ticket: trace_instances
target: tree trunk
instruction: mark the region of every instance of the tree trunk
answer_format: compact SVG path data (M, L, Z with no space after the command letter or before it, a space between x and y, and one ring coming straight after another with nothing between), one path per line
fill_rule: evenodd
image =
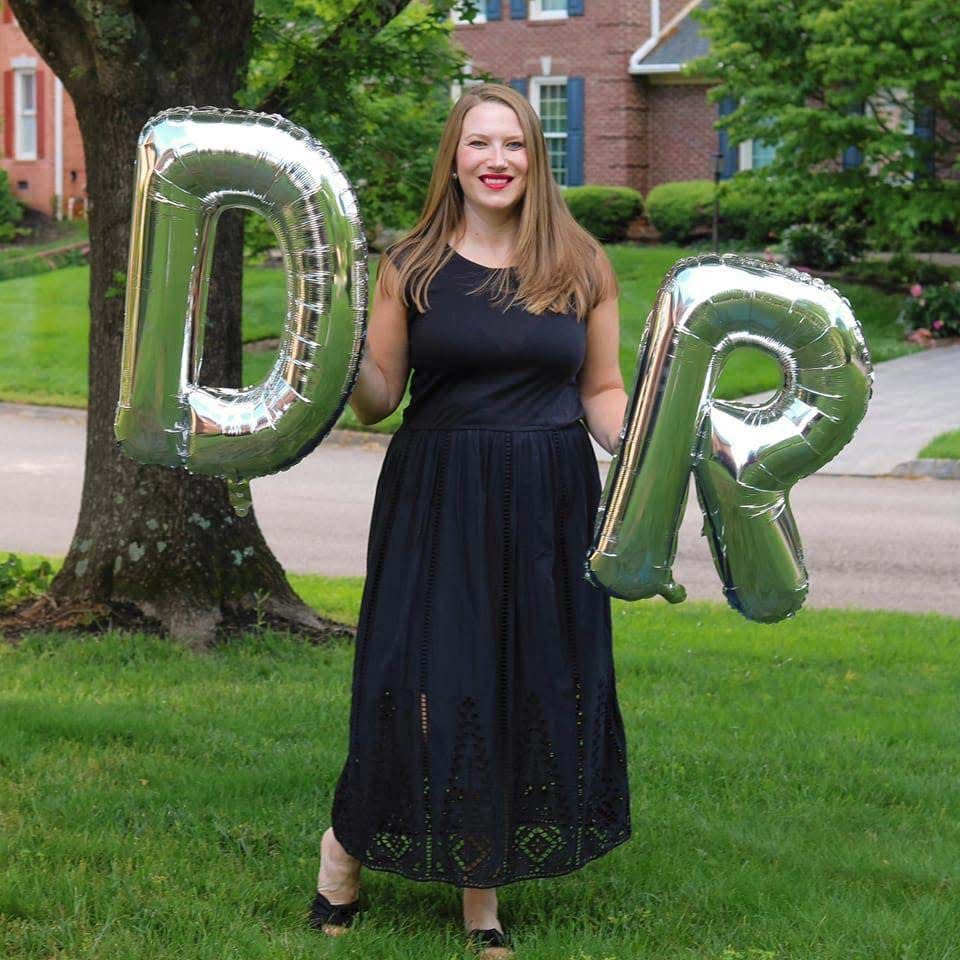
M123 456L114 438L113 426L118 395L135 153L138 135L146 119L163 109L179 105L233 106L248 60L254 0L168 0L162 3L149 0L12 0L11 6L27 36L64 83L75 105L84 145L88 181L91 264L88 428L84 487L78 525L66 560L51 589L54 599L132 605L161 622L172 637L201 646L213 638L218 625L254 608L315 629L322 624L288 586L283 570L264 541L253 512L241 518L230 508L225 481L190 475L184 470L142 465ZM233 212L221 218L209 296L203 370L206 382L237 387L241 372L242 215Z

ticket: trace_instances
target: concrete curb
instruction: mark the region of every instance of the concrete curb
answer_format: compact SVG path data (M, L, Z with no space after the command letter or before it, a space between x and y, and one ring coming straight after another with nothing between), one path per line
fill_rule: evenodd
M897 477L933 479L960 480L960 460L946 459L925 459L921 460L913 460L898 464L889 475Z

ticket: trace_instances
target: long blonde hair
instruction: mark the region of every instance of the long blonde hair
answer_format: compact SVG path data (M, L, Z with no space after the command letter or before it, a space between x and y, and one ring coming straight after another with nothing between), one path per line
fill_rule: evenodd
M564 312L573 306L580 320L599 302L617 291L612 272L601 267L605 257L599 243L574 220L551 173L547 149L539 119L529 102L511 87L499 84L484 84L470 87L453 106L442 133L423 210L413 230L386 250L380 269L389 263L391 276L383 275L387 291L399 288L404 305L424 312L429 306L427 290L435 275L454 253L447 240L457 235L463 219L463 192L458 180L452 177L464 116L472 107L485 102L500 102L516 114L523 134L528 162L526 190L520 202L520 222L513 267L495 271L477 290L494 289L499 301L519 302L531 313Z

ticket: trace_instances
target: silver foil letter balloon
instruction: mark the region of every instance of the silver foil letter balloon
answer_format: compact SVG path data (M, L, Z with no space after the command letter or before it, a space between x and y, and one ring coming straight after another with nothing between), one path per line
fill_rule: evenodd
M692 470L704 518L704 528L728 602L749 619L770 623L795 614L804 601L808 584L799 534L787 500L790 487L831 460L850 439L864 415L871 392L872 368L862 332L846 300L830 287L804 273L730 255L683 259L669 272L659 290L638 355L638 364L619 445L608 473L585 566L586 579L615 596L630 600L661 595L672 602L684 600L685 590L673 580L672 567ZM758 405L714 400L713 391L726 356L739 346L752 346L770 352L780 363L784 385L771 399Z
M337 163L317 140L282 117L237 110L186 107L167 110L146 122L138 142L119 401L114 432L124 452L133 459L221 477L239 483L292 466L309 453L335 424L355 383L365 334L367 289L366 244L355 194ZM225 209L240 207L264 216L275 231L287 275L286 318L275 363L263 382L240 389L197 385L203 353L204 315L217 219Z

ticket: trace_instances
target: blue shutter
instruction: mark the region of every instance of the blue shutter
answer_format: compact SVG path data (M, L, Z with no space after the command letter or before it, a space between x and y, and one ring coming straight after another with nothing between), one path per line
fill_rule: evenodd
M720 179L729 179L739 170L739 154L737 145L731 143L726 130L720 130L718 138L718 152L722 157ZM719 102L719 117L727 116L737 108L736 100L731 96L726 96Z
M501 20L501 0L486 0L486 19L489 21Z
M584 100L585 86L583 77L568 77L567 85L567 186L579 186L584 184Z
M861 165L863 158L862 152L859 148L850 146L844 150L842 156L842 166L844 170L849 170L857 167Z
M523 96L528 99L528 80L525 78L517 78L509 81L509 85Z
M511 19L526 19L527 15L527 0L510 0L510 13Z
M844 149L842 156L842 170L848 170L853 169L861 165L863 161L863 153L858 147L850 146ZM853 115L862 115L864 112L864 105L860 104L847 111Z
M934 176L935 171L935 150L934 141L936 117L934 107L917 105L914 126L914 135L917 140L917 155L923 164L923 169L917 172L916 177Z
M580 16L584 15L584 0L568 0L568 9L567 7L568 16Z

